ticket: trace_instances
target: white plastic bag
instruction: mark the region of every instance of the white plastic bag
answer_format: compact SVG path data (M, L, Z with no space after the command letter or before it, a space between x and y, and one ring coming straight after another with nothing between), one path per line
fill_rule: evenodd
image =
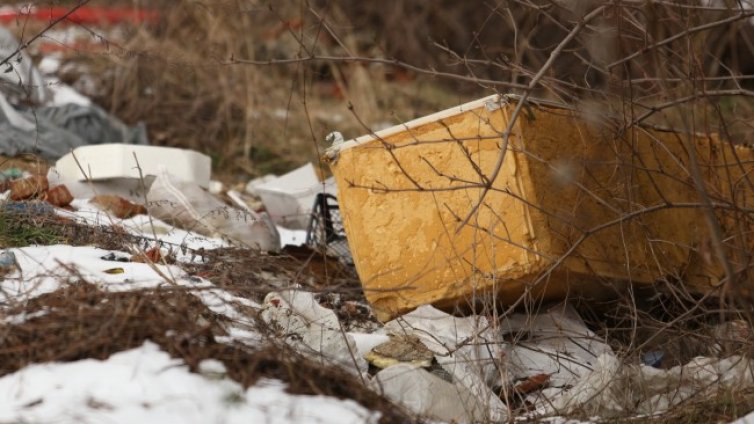
M205 235L215 237L224 237L241 244L265 251L280 251L280 238L276 228L267 218L254 213L243 211L226 205L194 183L179 180L166 172L160 172L151 186L147 196L147 211L154 217L176 226Z

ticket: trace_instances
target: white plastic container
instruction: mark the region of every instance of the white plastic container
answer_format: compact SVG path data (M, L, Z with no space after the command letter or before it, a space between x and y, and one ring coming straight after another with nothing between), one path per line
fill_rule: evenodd
M335 194L336 190L334 180L330 179L324 182L320 182L313 165L309 163L282 176L265 182L254 187L254 191L261 199L274 223L290 229L307 230L313 204L317 194L324 192Z
M194 183L204 188L208 188L211 172L211 160L209 156L190 150L167 147L121 144L103 144L79 147L57 161L55 167L62 180L72 180L76 181L89 180L96 181L120 178L137 178L158 175L161 169L182 180Z

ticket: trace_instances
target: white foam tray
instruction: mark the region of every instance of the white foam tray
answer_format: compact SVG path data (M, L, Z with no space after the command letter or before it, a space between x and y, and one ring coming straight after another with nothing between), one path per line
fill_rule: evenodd
M172 175L183 180L193 182L207 189L210 180L211 172L211 160L209 156L190 150L166 147L122 144L102 144L79 147L57 161L55 167L63 180L73 180L77 181L90 180L95 181L119 178L140 178L140 172L145 177L151 175L156 177L163 169Z

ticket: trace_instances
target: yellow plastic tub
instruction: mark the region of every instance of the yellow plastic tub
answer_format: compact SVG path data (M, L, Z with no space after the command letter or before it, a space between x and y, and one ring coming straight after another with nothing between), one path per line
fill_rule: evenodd
M368 299L383 320L424 304L446 307L479 303L493 299L510 304L525 295L559 299L574 290L597 296L616 289L615 281L649 284L665 278L680 281L691 290L704 292L714 287L723 275L710 246L709 229L690 170L690 145L707 190L713 199L730 199L735 191L737 202L751 203L752 193L741 177L752 169L750 149L731 148L712 136L699 136L637 127L617 137L615 129L584 120L575 110L539 102L527 103L514 123L498 174L493 175L504 145L503 135L517 103L516 97L494 95L331 147L326 155L339 187L339 202L353 258ZM720 216L725 232L736 220Z

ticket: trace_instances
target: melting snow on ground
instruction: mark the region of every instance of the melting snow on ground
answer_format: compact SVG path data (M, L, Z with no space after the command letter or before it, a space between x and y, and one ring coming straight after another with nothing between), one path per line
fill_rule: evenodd
M181 361L172 358L155 344L148 342L141 347L115 354L103 361L90 359L67 363L35 364L0 378L0 422L111 423L219 423L370 423L379 421L379 413L373 413L352 401L320 396L299 396L286 393L284 384L274 380L263 380L245 390L237 383L222 376L222 365L213 361L202 368L209 370L201 374L191 373Z

